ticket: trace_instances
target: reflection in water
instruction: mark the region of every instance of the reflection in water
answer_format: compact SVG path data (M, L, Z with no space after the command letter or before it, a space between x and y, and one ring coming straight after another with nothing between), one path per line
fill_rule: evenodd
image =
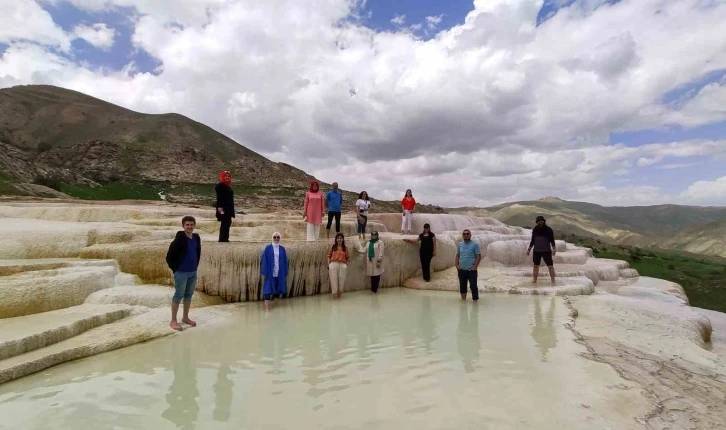
M217 379L213 387L213 389L215 396L215 407L213 413L213 420L218 421L225 422L229 420L230 416L230 410L233 394L233 382L227 377L233 373L228 364L220 364L217 374Z
M197 369L196 364L190 358L189 350L190 344L179 342L174 344L170 358L173 362L173 380L166 396L168 407L161 416L167 420L175 424L177 428L188 430L195 429L195 424L199 410L197 400L199 393L197 389Z
M431 298L426 296L422 298L422 309L419 322L419 327L424 348L427 354L431 354L433 351L433 342L437 339L435 322L434 319L434 313L431 306Z
M196 328L175 336L52 368L0 386L0 428L40 429L51 428L95 429L100 428L205 429L357 429L398 430L405 427L426 430L473 428L580 430L595 412L612 411L631 404L637 390L625 390L618 394L597 387L610 377L591 377L592 363L583 368L577 354L582 348L574 342L556 342L556 333L568 340L570 334L554 324L554 313L560 304L553 298L489 295L480 304L459 301L458 294L385 289L378 297L366 292L344 294L343 299L334 301L328 295L285 301L265 314L258 305L241 305L229 323ZM590 428L628 428L614 423L588 422ZM542 363L539 350L549 362ZM596 388L583 390L590 383ZM531 338L540 350L533 349ZM593 405L585 410L580 404Z
M457 331L457 342L458 350L464 364L465 373L472 373L475 369L475 364L479 358L479 353L481 346L479 334L479 323L478 319L479 303L470 306L467 302L462 301L459 310L459 319Z
M555 296L551 296L549 307L546 314L543 316L541 303L543 299L539 296L535 296L534 301L534 321L531 325L531 334L536 346L541 351L541 361L548 361L548 351L557 345L556 328L554 324L555 306Z

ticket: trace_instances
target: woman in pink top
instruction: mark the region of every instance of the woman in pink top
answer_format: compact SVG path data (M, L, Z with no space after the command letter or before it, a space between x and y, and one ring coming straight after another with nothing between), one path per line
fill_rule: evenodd
M303 218L307 224L307 241L314 241L318 239L324 211L324 198L319 188L319 184L317 181L313 180L310 185L309 191L306 192L304 204L304 213Z

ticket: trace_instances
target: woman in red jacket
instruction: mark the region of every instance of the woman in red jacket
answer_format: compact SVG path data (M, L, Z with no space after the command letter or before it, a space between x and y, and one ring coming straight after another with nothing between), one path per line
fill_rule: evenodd
M401 234L408 233L406 234L411 234L412 215L414 211L416 203L415 199L413 198L412 193L410 189L407 189L404 197L401 202L402 212L403 216L402 217Z

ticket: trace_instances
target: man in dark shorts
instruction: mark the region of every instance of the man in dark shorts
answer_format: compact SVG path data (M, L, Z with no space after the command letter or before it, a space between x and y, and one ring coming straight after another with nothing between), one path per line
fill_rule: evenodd
M536 225L532 232L531 242L527 251L528 256L533 249L533 261L534 265L533 270L533 283L537 283L539 267L543 259L548 268L552 284L555 284L555 271L553 265L553 258L556 253L556 248L553 230L547 225L544 216L538 216L536 219Z

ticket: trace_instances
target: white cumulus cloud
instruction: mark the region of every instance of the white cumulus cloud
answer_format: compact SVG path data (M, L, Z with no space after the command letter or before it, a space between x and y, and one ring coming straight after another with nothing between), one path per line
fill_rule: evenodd
M390 20L391 23L401 26L402 25L405 23L406 15L404 14L400 14L402 15L395 15L393 19Z
M443 16L443 14L435 16L427 16L426 19L427 24L429 28L430 29L434 29L441 23Z
M64 51L70 50L71 38L53 20L50 14L39 6L34 0L0 0L0 10L2 14L0 21L0 43L6 43L29 41L58 48Z
M90 26L84 25L79 25L74 28L74 33L76 37L84 40L95 47L107 50L113 46L116 33L114 29L109 27L104 23L97 23Z
M603 1L574 2L539 26L535 24L542 0L477 0L462 25L442 30L430 41L415 36L401 14L399 31L377 31L364 27L356 18L362 2L347 0L278 0L274 2L227 0L69 0L91 12L114 7L132 8L133 45L161 62L158 74L136 73L131 66L116 72L89 69L48 48L62 46L67 37L34 2L23 3L47 32L22 30L22 23L11 17L11 31L0 27L0 35L11 45L0 58L0 85L47 83L76 89L135 110L153 113L175 111L207 124L275 160L288 162L348 189L366 189L376 197L399 198L405 188L413 188L420 201L445 205L491 204L507 200L551 195L604 203L634 204L686 201L686 195L658 190L658 185L633 187L627 183L628 174L640 164L689 163L688 157L723 155L724 141L714 140L660 143L636 147L606 144L611 133L678 124L689 127L723 119L723 83L711 83L677 106L663 104L664 94L726 67L726 3L695 0L638 0L607 4ZM602 184L622 179L626 182L613 188Z
M698 181L691 185L682 193L682 197L695 204L718 205L726 205L726 176L724 176L712 181Z

